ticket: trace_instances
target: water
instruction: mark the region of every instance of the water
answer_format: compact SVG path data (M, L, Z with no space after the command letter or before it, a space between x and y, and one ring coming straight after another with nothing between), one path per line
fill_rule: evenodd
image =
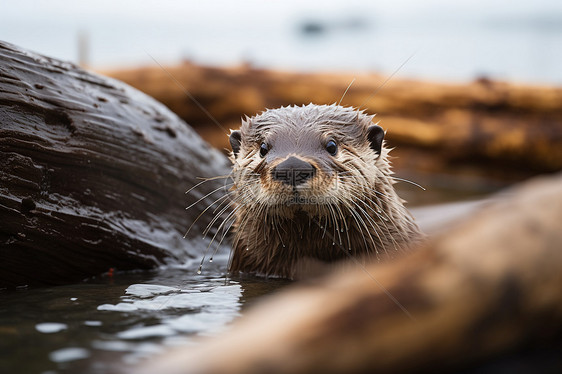
M154 63L148 53L162 63L173 63L185 58L204 64L224 65L248 62L261 67L310 71L327 70L370 71L375 70L389 74L414 53L412 60L401 69L399 76L438 80L470 80L482 75L505 80L562 85L562 8L559 0L509 1L464 0L455 2L402 0L387 2L373 2L366 0L307 1L289 0L281 2L245 1L190 1L178 2L162 0L132 1L87 0L83 1L55 0L47 2L21 0L2 5L0 13L0 39L59 58L78 61L78 35L86 35L88 46L86 60L95 68L109 68Z
M229 279L225 278L228 255L222 250L211 264L208 260L203 264L202 275L197 275L200 259L195 259L184 267L134 272L107 274L72 285L0 292L0 373L81 373L92 374L114 372L135 365L176 345L194 344L195 336L213 335L221 331L242 314L245 308L269 294L277 292L290 283L284 280L248 277ZM472 199L489 193L496 186L471 184L466 181L456 185L447 179L447 188L440 188L418 176L415 180L429 188L426 192L408 183L398 183L399 194L415 205ZM416 211L427 223L423 230L434 230L442 225L453 209L462 213L474 205L464 204L453 207L441 205ZM410 174L401 176L411 178Z
M213 262L205 261L201 275L197 275L200 259L196 259L182 267L147 271L107 274L72 285L34 289L20 289L12 292L0 291L0 373L81 373L92 374L114 372L138 363L176 345L194 344L194 338L203 335L213 335L221 331L242 314L247 306L259 300L265 295L279 291L290 282L283 280L256 278L252 277L225 279L228 252L221 250ZM412 205L432 204L478 198L491 192L501 186L480 181L460 180L455 184L450 177L445 179L443 185L419 175L399 175L404 178L412 179L426 186L426 192L408 183L401 182L396 185L401 196L407 198ZM458 204L453 207L441 205L416 211L427 223L423 229L431 231L441 227L454 210L462 214L473 208L474 204Z
M137 364L142 360L177 344L189 344L195 336L216 334L240 314L245 307L261 295L271 293L285 285L286 281L248 278L227 280L224 276L226 260L219 260L205 267L202 275L196 275L193 267L145 272L116 273L112 276L103 276L72 285L0 293L0 373L106 373Z

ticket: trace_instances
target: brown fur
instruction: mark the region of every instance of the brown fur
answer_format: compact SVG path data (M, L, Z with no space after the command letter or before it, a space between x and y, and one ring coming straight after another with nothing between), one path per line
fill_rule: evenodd
M419 229L393 188L393 181L388 155L389 150L383 146L379 155L372 147L367 135L374 117L354 109L333 105L309 105L300 107L290 106L264 112L243 122L240 132L241 140L239 149L232 153L235 205L234 242L230 271L293 278L302 262L310 259L328 263L352 257L359 258L374 256L378 258L391 257L401 249L421 237ZM304 184L294 188L273 179L271 170L292 155L316 167L316 175ZM332 157L324 147L329 138L338 143L338 153ZM259 153L262 142L268 144L271 150L263 159Z

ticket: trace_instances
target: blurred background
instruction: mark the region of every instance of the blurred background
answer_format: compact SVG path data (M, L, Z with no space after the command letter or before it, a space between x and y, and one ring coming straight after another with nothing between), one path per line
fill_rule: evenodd
M122 1L4 1L0 15L0 39L52 57L72 61L87 68L122 80L161 101L199 132L213 147L228 149L227 128L238 128L241 117L282 105L323 104L338 103L349 84L353 83L341 104L357 106L377 115L387 132L388 145L396 147L394 165L401 177L412 179L429 188L424 194L408 185L402 193L413 204L426 204L482 196L537 174L554 172L562 169L562 2L553 0L513 1L460 0L455 2L402 0L373 2L365 0L305 1L172 1L168 0Z
M147 52L164 64L176 63L186 58L200 64L222 66L248 62L257 67L305 71L363 71L392 72L411 55L416 55L400 72L400 76L445 81L466 81L478 76L488 76L503 80L548 84L562 84L562 3L556 0L514 1L459 0L454 2L402 0L372 2L367 0L301 1L296 0L274 1L173 1L165 0L125 1L95 0L75 1L63 0L43 1L22 0L3 2L0 14L0 39L58 58L86 64L96 69L110 69L153 63ZM80 54L78 47L80 42L84 51Z

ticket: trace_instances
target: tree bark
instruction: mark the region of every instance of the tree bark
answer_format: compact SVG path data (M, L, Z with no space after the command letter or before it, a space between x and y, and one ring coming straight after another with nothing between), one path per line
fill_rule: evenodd
M193 130L163 105L144 94L118 81L87 72L72 64L36 54L0 41L0 288L65 283L102 273L110 268L125 269L149 268L165 263L180 262L197 255L199 249L204 248L200 236L201 228L207 224L209 217L203 217L186 241L181 238L189 226L204 208L214 200L212 194L186 212L184 208L222 185L224 178L205 183L187 196L184 192L198 182L197 177L211 177L229 174L228 160L202 140Z

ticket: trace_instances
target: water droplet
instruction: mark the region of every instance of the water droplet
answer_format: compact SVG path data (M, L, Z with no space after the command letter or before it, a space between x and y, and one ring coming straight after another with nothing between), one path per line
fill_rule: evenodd
M202 265L200 265L197 271L197 273L199 276L202 272Z
M246 251L249 251L249 247L248 248L247 246Z
M333 242L332 245L335 246L335 242Z
M211 264L213 262L213 258L210 258L209 261Z

